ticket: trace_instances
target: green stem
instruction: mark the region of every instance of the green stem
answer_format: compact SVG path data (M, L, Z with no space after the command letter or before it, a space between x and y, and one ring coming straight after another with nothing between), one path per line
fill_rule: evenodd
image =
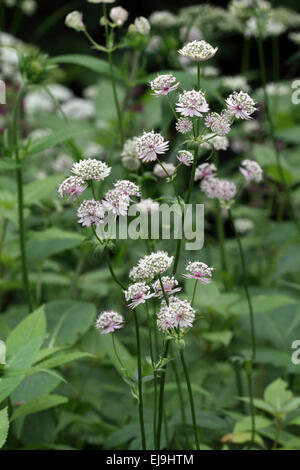
M175 118L175 120L178 120L178 117L176 112L172 104L169 94L168 93L167 97L169 104L171 110Z
M184 352L181 348L180 352L180 356L185 375L190 403L192 419L194 432L196 448L198 450L200 450L199 442L198 438L197 427L195 411L193 396L190 380L188 370L185 362L184 353Z
M113 332L112 334L112 339L113 349L117 359L121 367L121 370L126 374L124 375L128 376L127 370L124 365L121 359L120 358L119 354L118 354L115 342L115 336Z
M146 301L145 306L147 317L148 328L149 340L149 347L152 367L153 371L154 387L154 399L153 420L153 437L155 450L159 449L158 448L157 439L157 435L156 431L157 427L157 376L155 368L153 349L152 342L152 337L151 330L152 330L150 314L149 313L148 303Z
M108 249L106 246L104 249L104 252L109 270L112 277L117 284L124 290L126 289L126 287L116 276L114 272L112 264L110 258L109 254Z
M185 412L183 395L182 390L181 383L177 367L175 361L171 361L171 363L175 377L176 382L178 391L179 400L181 413L181 417L185 436L187 448L188 448L192 447L190 446L189 435L187 429L186 416Z
M140 338L138 321L136 311L135 309L133 310L134 316L136 334L137 350L138 372L138 376L139 406L139 412L140 428L142 445L142 449L146 451L146 442L144 422L143 404L142 381L142 374L141 355Z
M249 443L249 448L254 445L255 441L255 412L254 403L253 392L252 367L253 361L251 360L247 362L249 363L247 364L246 362L246 372L248 385L250 404L251 425L251 440Z
M160 391L159 396L158 417L157 438L158 451L160 449L161 433L162 422L163 418L164 398L165 374L166 376L166 367L165 365L162 371L161 370L160 381ZM164 344L163 355L163 359L167 359L169 347L169 341L167 338Z
M19 89L14 107L12 135L13 143L13 149L18 168L16 169L17 185L18 211L19 233L19 238L21 258L23 283L26 294L27 303L29 312L33 311L33 306L29 282L27 261L25 241L24 211L23 179L22 166L19 154L18 131L18 125L19 111L22 99L25 93L25 86L23 86Z
M195 280L195 281L192 297L191 306L193 307L195 296L198 284L198 280Z

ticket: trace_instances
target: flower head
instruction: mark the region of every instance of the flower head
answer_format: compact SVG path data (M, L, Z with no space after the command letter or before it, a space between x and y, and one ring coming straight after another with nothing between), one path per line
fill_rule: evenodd
M124 325L124 320L123 316L118 313L114 311L103 311L98 317L96 321L95 327L102 330L101 334L105 334L113 332L118 329L122 328Z
M120 27L121 26L127 21L128 17L128 11L120 6L118 6L113 8L112 8L109 13L110 17L115 24Z
M74 199L80 195L87 187L87 185L84 181L84 180L80 178L75 176L71 176L66 179L59 185L58 189L58 193L61 198L68 196L69 196L69 200Z
M201 164L196 168L194 181L199 181L199 180L211 177L215 177L216 176L216 172L217 170L215 165L214 164L204 163L202 164Z
M154 296L154 293L150 293L150 287L144 282L138 282L129 286L127 291L124 291L126 301L128 301L132 300L132 301L129 305L130 308L135 308L142 303L144 303L149 299Z
M168 270L172 264L174 259L174 255L169 257L167 252L161 251L157 251L140 259L137 266L132 269L129 274L130 279L134 281L146 281L154 279L156 275L162 274Z
M166 95L172 91L176 90L179 86L179 82L176 83L176 77L172 74L166 74L164 75L160 75L150 82L150 85L154 96L158 97L162 95Z
M65 21L66 26L67 26L73 29L78 32L83 31L85 30L85 26L83 22L83 16L81 12L77 11L72 11L74 12L71 12L66 16Z
M159 209L159 203L155 201L154 201L150 198L142 200L140 202L136 204L136 209L142 214L148 214L153 212L157 212Z
M237 191L236 185L234 183L227 180L214 177L209 177L202 180L200 186L201 189L207 197L212 198L216 198L222 201L229 201L234 198Z
M153 172L154 175L160 178L166 178L170 177L175 173L176 169L175 165L172 163L164 163L162 168L160 164L156 164L154 167Z
M178 282L173 275L172 277L167 276L163 276L161 279L165 294L169 296L173 295L178 292L181 291L181 287L176 287L178 286ZM156 280L152 285L155 295L155 297L161 298L165 295L164 294L161 287L160 280Z
M195 261L197 262L189 262L187 266L186 267L187 274L182 275L185 276L183 277L194 279L205 285L209 284L211 281L212 274L213 270L213 268L208 267L205 263Z
M98 225L103 223L104 215L104 209L102 204L98 201L92 200L84 200L80 205L77 211L77 215L79 219L78 223L82 224L82 226L90 227L92 225Z
M135 29L141 34L143 35L147 35L150 33L151 27L150 23L149 22L146 18L141 16L141 17L136 18L134 22Z
M95 159L86 159L78 161L74 164L71 170L72 173L86 181L91 180L100 181L105 179L109 175L111 171L111 167L108 167L106 163Z
M234 91L226 100L227 107L231 114L235 116L238 119L251 119L251 114L256 110L254 101L247 93L242 91L238 92Z
M192 122L190 119L181 117L181 119L180 117L176 123L176 127L175 125L177 131L182 134L186 134L192 130L193 126Z
M223 136L229 133L231 129L231 125L232 117L228 110L224 110L219 114L215 112L211 113L207 115L204 122L205 122L206 127L210 128L212 132L221 136Z
M118 181L114 183L114 185L115 189L119 192L121 196L140 196L140 188L134 183L128 180L118 180Z
M111 190L107 191L102 202L103 207L108 211L118 216L126 216L130 203L130 196L123 193L118 189L116 188Z
M160 329L164 331L174 328L178 327L183 328L187 328L192 327L193 323L195 319L195 311L187 300L181 300L176 297L170 297L168 306L163 299L160 311L157 315L157 324Z
M263 176L263 171L259 164L256 161L248 159L246 159L242 161L240 168L240 172L242 173L248 183L249 182L253 181L257 183L258 183L262 180Z
M195 40L194 41L187 43L183 48L178 51L181 55L189 59L197 61L204 61L209 59L215 55L218 49L218 47L214 48L208 43L204 40L199 41Z
M189 151L185 150L182 150L178 151L177 159L183 164L186 166L191 166L194 160L194 155Z
M217 151L222 150L226 150L229 146L229 141L227 137L218 135L216 136L212 136L215 134L207 134L203 137L209 141L207 142L203 142L200 146L205 149L210 150L212 145Z
M144 132L142 136L138 137L136 142L137 150L138 155L141 160L146 163L151 161L155 161L158 154L164 154L169 148L169 142L164 140L160 133L155 133L153 130L149 132Z
M185 91L179 95L178 102L176 105L176 111L180 112L183 116L190 117L196 116L201 117L203 112L208 112L209 108L208 104L205 98L205 94L201 91L192 90L190 91Z
M121 156L122 156L122 161L124 166L130 170L136 170L138 169L140 165L140 161L138 156L137 147L137 138L135 137L130 139L129 139L125 142Z

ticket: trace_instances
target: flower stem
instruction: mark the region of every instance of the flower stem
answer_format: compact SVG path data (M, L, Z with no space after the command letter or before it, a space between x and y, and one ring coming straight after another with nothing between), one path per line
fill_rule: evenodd
M163 417L164 399L164 390L165 382L166 368L166 364L161 372L160 379L160 391L159 396L158 417L157 436L157 440L158 450L160 449L161 431ZM163 354L162 358L167 359L169 348L169 341L170 340L166 339L164 345Z
M19 233L19 240L21 257L22 273L23 283L26 294L27 303L29 312L33 311L33 306L29 282L27 261L25 241L24 211L23 179L22 166L19 154L18 133L18 123L19 111L22 99L25 93L25 86L23 86L19 89L14 107L12 134L14 155L18 166L16 170L17 184L18 211Z
M198 280L196 278L195 282L192 296L191 306L193 307L195 296L198 284Z
M116 276L114 272L112 264L110 258L109 254L108 249L106 246L104 249L104 252L108 266L110 273L115 282L124 290L126 289L126 287Z
M157 427L157 374L155 368L154 357L153 353L151 327L151 318L149 312L148 304L149 303L145 302L145 306L147 317L148 326L149 342L149 347L152 367L153 371L154 389L154 399L153 420L153 433L154 447L156 451L158 449L157 438L157 431L156 433Z
M178 117L176 112L172 104L169 94L167 96L170 108L175 118L175 120L178 120Z
M121 367L121 370L124 371L126 376L128 376L127 371L127 369L125 368L123 363L117 351L115 341L115 336L113 332L112 335L112 339L113 349L117 359Z
M195 411L193 396L190 380L188 370L185 362L184 353L184 352L181 348L180 352L180 356L186 380L188 391L190 403L192 418L194 432L196 448L198 450L200 450L200 447L198 438L197 427Z
M142 445L142 449L146 451L146 442L144 422L143 403L142 380L142 374L141 355L140 338L138 321L137 316L135 308L133 311L134 315L135 328L136 332L137 351L138 371L138 388L139 394L138 392L139 398L139 412L140 428Z

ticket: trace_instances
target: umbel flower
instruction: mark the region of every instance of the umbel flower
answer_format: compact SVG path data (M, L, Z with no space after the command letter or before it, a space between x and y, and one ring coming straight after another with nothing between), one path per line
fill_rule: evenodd
M87 188L87 184L85 183L83 179L80 178L75 176L71 176L66 179L59 185L58 189L58 193L61 198L68 196L69 196L69 200L73 200L77 197Z
M121 193L117 188L107 191L102 202L104 208L108 211L118 216L126 216L130 203L130 196Z
M175 126L177 131L182 134L186 134L192 130L193 126L192 122L190 119L181 117L181 118L178 119Z
M207 267L209 266L204 263L195 261L197 262L189 262L187 266L186 267L187 274L182 275L186 278L194 279L205 285L209 284L211 281L212 274L213 270L213 268Z
M134 22L134 26L138 33L139 33L142 35L146 35L146 36L150 33L151 27L150 23L149 22L145 17L141 16L142 17L137 17Z
M114 183L114 185L115 189L119 192L121 196L140 196L140 188L134 183L128 180L118 180L118 181Z
M176 297L170 297L168 306L163 299L160 311L157 315L157 324L160 329L164 331L174 328L180 327L181 328L191 328L195 319L195 311L187 300L181 300Z
M201 61L205 61L209 59L215 55L218 49L217 47L215 48L208 43L204 40L199 41L195 40L194 41L187 43L183 48L178 51L180 55L198 62Z
M152 253L140 259L137 266L136 266L130 271L129 276L134 282L139 281L149 281L154 279L157 275L162 274L168 270L172 264L174 259L174 255L169 257L167 252L161 251L157 251L156 253Z
M263 171L259 164L256 161L248 159L244 159L246 160L243 160L239 169L242 174L245 178L247 182L249 182L253 181L257 183L258 183L262 180L263 176Z
M144 282L139 282L133 284L129 286L127 291L124 291L126 301L128 301L132 300L132 301L129 305L129 307L133 309L137 307L139 305L146 302L146 300L147 300L154 296L154 293L150 293L150 287Z
M121 7L122 6L118 6L113 8L112 8L109 13L110 17L115 24L120 27L127 21L128 17L128 11Z
M209 140L206 142L204 141L200 146L205 149L210 150L212 145L217 151L222 150L226 150L229 146L229 141L227 137L218 135L214 137L214 134L206 134L203 138Z
M122 156L122 161L124 166L130 170L136 170L138 169L140 165L140 161L138 156L137 147L137 138L135 137L130 139L129 139L125 142L121 156Z
M200 186L201 189L207 197L212 198L216 198L222 201L230 201L235 195L237 191L236 185L234 183L227 180L214 177L209 177L202 180Z
M254 100L247 93L242 91L238 92L234 91L226 100L227 107L231 114L235 116L238 119L251 119L251 115L256 111L255 104Z
M186 166L191 166L194 160L194 156L190 151L184 150L180 150L178 153L177 158L180 162Z
M178 292L181 291L181 287L176 287L178 286L178 282L173 275L172 277L167 276L163 276L161 279L165 294L169 296L173 295ZM161 285L159 280L156 280L152 285L155 295L155 297L161 298L165 295L164 294L162 290Z
M111 171L111 167L110 167L104 162L100 161L96 159L85 159L79 161L74 164L71 170L72 173L86 181L91 180L100 181L105 179L109 175Z
M201 118L202 114L200 113L209 112L209 107L207 101L206 101L204 92L200 91L192 90L190 91L185 91L179 95L178 102L176 105L176 111L180 112L183 116L190 117L196 116Z
M158 97L162 95L166 95L172 91L176 90L179 86L179 82L176 83L176 77L172 74L166 74L164 75L160 75L150 82L150 85L154 96Z
M163 165L163 169L160 165L161 164L156 164L153 170L153 174L158 177L161 178L167 178L171 176L175 173L176 169L175 165L172 163L164 163Z
M155 133L153 130L149 132L144 132L142 136L138 137L136 141L137 152L139 157L142 161L146 163L151 161L155 161L157 159L157 155L164 154L169 148L169 142L164 140L160 133Z
M216 176L216 172L217 170L215 165L214 164L204 163L202 164L200 164L196 169L195 174L194 181L198 181L202 179Z
M206 127L210 128L212 132L221 136L223 136L229 133L231 129L232 117L231 113L227 110L222 110L221 114L215 113L217 112L210 113L205 117L205 121L204 122L206 126Z
M98 225L103 223L104 215L104 209L102 204L98 201L92 200L84 200L80 205L77 211L77 215L79 219L78 223L82 224L82 226L90 227L92 225Z
M85 26L83 22L83 16L81 12L77 11L72 11L74 12L71 12L66 16L65 21L66 26L67 26L73 29L78 32L83 31L85 30Z
M95 328L103 330L100 332L103 334L107 334L113 332L118 329L121 329L124 325L124 319L122 315L114 311L103 311L98 317L95 324Z

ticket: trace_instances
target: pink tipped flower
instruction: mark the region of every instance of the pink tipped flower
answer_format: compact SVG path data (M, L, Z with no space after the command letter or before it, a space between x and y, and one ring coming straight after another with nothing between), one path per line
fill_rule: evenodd
M226 100L227 107L231 114L235 116L238 119L247 119L245 120L251 119L251 115L256 111L255 104L254 100L247 93L242 91L238 92L234 91Z
M213 135L215 134L207 134L203 136L204 140L204 142L200 144L200 147L207 149L207 150L211 150L212 146L214 148L218 151L222 150L226 150L229 146L229 141L227 137L219 135L215 136Z
M77 215L79 219L78 223L82 224L82 226L90 227L92 225L98 225L103 223L104 215L104 210L102 205L99 201L91 200L84 200L79 207L77 211Z
M73 29L78 32L84 31L85 30L85 26L83 22L83 16L81 12L77 11L72 11L74 12L71 12L66 16L65 21L66 26L67 26Z
M183 116L190 117L196 116L201 118L202 114L200 113L208 112L209 108L208 104L205 98L205 94L201 91L192 90L190 91L185 91L179 95L178 102L176 105L176 111L180 112Z
M119 190L115 188L115 189L107 191L103 200L102 199L102 204L103 206L107 211L112 213L118 216L126 216L130 203L130 198L128 195L122 194Z
M246 160L243 160L239 169L245 178L247 182L249 182L253 181L257 183L261 182L263 177L263 171L259 164L256 161L248 159L244 159Z
M160 329L164 331L174 328L191 328L195 319L195 311L187 300L181 300L176 297L169 297L169 305L163 300L161 305L161 309L157 315L157 324Z
M137 266L136 266L130 271L129 276L134 282L139 281L149 281L154 279L158 274L162 274L168 270L172 264L174 260L174 256L169 257L167 252L161 251L157 251L140 259Z
M211 281L212 274L213 270L213 268L208 267L205 263L195 261L197 262L189 262L186 268L187 274L182 275L186 278L194 279L205 285L209 284Z
M209 178L216 175L216 171L217 171L215 164L203 163L196 168L194 181L198 181L202 179Z
M194 156L191 152L184 150L182 150L178 152L177 158L180 162L186 166L191 166L194 160Z
M155 133L153 130L149 132L144 132L142 136L138 137L136 142L137 150L138 155L141 160L146 163L157 160L157 155L164 154L169 148L169 142L164 140L160 133Z
M228 110L224 110L219 114L214 112L207 115L205 119L205 125L212 130L212 132L219 135L219 136L223 136L229 133L231 129L231 125L232 117Z
M61 198L68 196L69 196L68 200L73 200L81 194L87 188L87 184L80 178L79 177L71 176L66 179L62 182L58 188L58 193Z
M140 196L140 188L134 183L128 180L118 180L114 185L115 189L119 192L121 196Z
M183 48L178 51L180 55L187 58L198 62L207 60L214 56L219 48L214 48L208 43L204 40L199 41L195 40L194 41L187 43Z
M146 300L147 300L154 296L154 293L150 293L150 287L144 282L139 282L129 286L127 291L124 291L126 301L128 301L132 300L132 301L129 305L129 307L133 309L137 307L139 305L146 302Z
M181 117L181 118L178 119L175 126L177 131L182 134L186 134L190 132L191 131L193 127L192 122L190 119Z
M109 13L110 17L117 26L120 27L127 21L128 17L128 11L121 7L122 6L118 6L113 8L112 8Z
M236 194L237 190L236 186L233 182L215 177L209 177L202 180L200 186L201 189L207 197L212 198L216 198L222 201L229 201L233 199Z
M178 282L173 275L172 277L167 276L163 276L161 279L165 293L169 296L173 295L178 292L181 291L181 287L176 287L178 286ZM156 280L152 285L153 289L155 293L155 297L161 298L165 295L164 294L162 290L161 285L159 280Z
M156 78L150 82L150 85L154 96L158 97L162 95L166 95L171 92L177 89L179 85L179 82L175 83L176 81L176 77L172 74L166 74L164 75L160 75Z
M164 163L163 165L163 169L162 166L160 164L156 164L153 170L153 174L158 177L161 178L166 178L170 177L175 173L176 169L175 165L171 163Z
M121 329L124 325L124 320L123 316L118 313L114 311L103 311L99 316L96 321L95 327L102 330L101 332L102 334L106 334L111 333L118 329Z

